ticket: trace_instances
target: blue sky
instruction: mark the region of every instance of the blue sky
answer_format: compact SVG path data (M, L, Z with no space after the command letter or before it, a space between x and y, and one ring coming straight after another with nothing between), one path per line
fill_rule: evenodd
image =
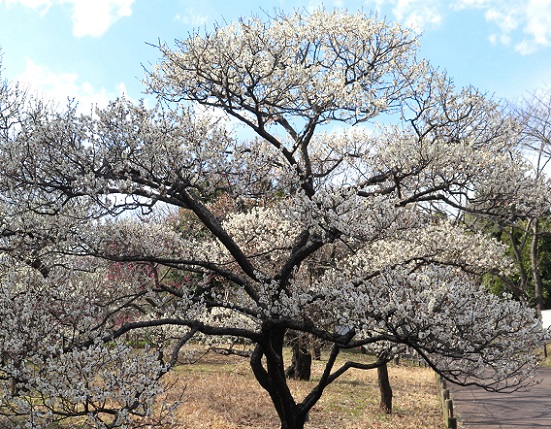
M134 99L141 98L143 89L140 79L144 76L143 67L155 62L159 56L157 50L149 45L159 40L171 44L178 38L184 38L195 28L211 28L214 22L232 21L241 16L271 12L275 8L290 11L294 8L312 9L324 5L328 10L336 7L351 10L376 11L380 16L423 31L420 53L434 65L446 70L458 86L471 84L499 98L517 99L539 88L551 85L551 0L325 0L265 0L261 1L217 0L0 0L0 46L3 52L3 78L24 83L48 98L53 98L62 103L69 97L79 100L82 107L93 103L104 104L107 100L123 93Z

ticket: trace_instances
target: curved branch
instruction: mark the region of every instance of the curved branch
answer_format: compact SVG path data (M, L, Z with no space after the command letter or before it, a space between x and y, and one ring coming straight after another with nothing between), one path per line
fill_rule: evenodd
M259 342L261 338L260 334L250 330L239 328L221 327L209 326L202 322L195 320L187 320L176 318L166 318L162 319L148 320L131 322L123 324L120 328L107 335L103 336L101 340L106 343L114 340L131 331L144 328L166 326L170 325L177 326L187 326L196 332L200 332L207 335L220 336L230 336L246 338L254 342ZM87 347L93 344L95 340L90 340L79 345L81 347Z

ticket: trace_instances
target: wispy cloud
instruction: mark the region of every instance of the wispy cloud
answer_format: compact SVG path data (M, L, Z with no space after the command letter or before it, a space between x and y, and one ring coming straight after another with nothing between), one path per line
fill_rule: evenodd
M441 24L443 17L442 9L439 0L396 0L392 9L393 13L399 21L404 23L406 26L420 30L427 28L433 28L437 27Z
M46 14L50 8L56 5L69 4L72 9L73 36L78 37L88 36L95 37L99 37L106 33L113 24L121 18L132 14L132 5L135 0L6 0L6 6L18 3L26 7L32 8L42 15Z
M5 0L6 4L8 7L14 4L18 3L26 7L32 8L37 11L42 15L46 13L53 4L53 0Z
M551 0L457 0L453 1L435 0L366 0L366 4L381 11L385 7L390 9L395 19L408 26L420 29L436 28L448 17L455 12L463 10L477 10L483 13L485 20L491 25L488 31L488 38L493 43L509 46L524 55L532 53L542 48L551 47Z
M104 88L98 89L88 82L82 82L77 73L56 73L44 65L39 65L27 57L25 71L15 79L29 89L30 93L36 94L39 97L52 102L62 109L70 99L79 102L79 109L86 112L96 106L101 107L105 107L109 101L118 96L126 94L126 89L123 83L120 83L115 91L110 92Z
M438 28L441 24L445 15L445 8L441 0L367 0L366 4L371 7L375 8L381 14L385 6L389 6L395 19L406 26L413 28L419 31L430 28Z
M530 54L542 48L551 46L551 0L461 0L454 6L458 9L476 9L483 10L487 21L496 25L497 31L492 33L490 38L492 42L514 47L516 51L522 54Z

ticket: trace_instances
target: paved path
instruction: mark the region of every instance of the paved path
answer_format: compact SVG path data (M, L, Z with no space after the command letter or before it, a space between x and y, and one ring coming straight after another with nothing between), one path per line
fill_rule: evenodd
M551 368L538 370L538 378L542 381L528 390L509 394L491 393L479 388L454 386L450 386L456 416L465 429L526 429L551 428Z

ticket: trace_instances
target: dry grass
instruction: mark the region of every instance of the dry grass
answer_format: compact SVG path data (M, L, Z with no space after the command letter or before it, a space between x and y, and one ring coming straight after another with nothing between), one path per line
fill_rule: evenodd
M309 429L409 429L413 428L424 429L443 428L433 371L406 363L388 366L394 394L394 414L387 415L378 410L378 390L375 371L365 371L351 370L327 388L319 402L311 411L310 420L305 427ZM168 396L182 395L183 402L176 415L176 423L171 429L193 428L224 429L256 429L279 428L279 422L269 396L258 384L251 373L247 359L231 356L227 357L209 353L194 365L181 365L173 375L173 384ZM291 382L291 388L295 396L300 399L308 393L321 373L325 360L313 363L313 382ZM366 359L357 354L355 358Z

